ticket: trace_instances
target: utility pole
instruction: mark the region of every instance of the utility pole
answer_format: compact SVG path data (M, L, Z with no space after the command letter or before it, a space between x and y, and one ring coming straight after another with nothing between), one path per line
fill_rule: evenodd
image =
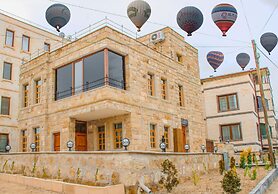
M264 115L265 127L268 141L269 149L269 153L271 165L274 169L275 167L274 159L273 148L272 141L270 136L269 129L268 115L265 98L263 87L261 74L259 62L259 57L257 52L257 48L255 40L252 40L252 45L254 53L256 66L257 72L258 81L260 92L263 109Z

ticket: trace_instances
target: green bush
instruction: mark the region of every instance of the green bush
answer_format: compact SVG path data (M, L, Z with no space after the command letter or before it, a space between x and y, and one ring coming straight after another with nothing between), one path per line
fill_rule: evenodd
M179 183L179 179L178 181L177 174L178 174L177 170L175 166L172 162L167 159L161 164L162 170L162 175L160 181L159 179L159 184L161 184L166 188L168 192L171 192L173 188L177 186Z
M222 181L221 182L222 187L225 192L229 194L235 194L241 191L241 185L240 178L239 178L235 168L233 168L226 172L224 176Z
M224 160L222 159L223 160L219 160L219 172L222 176L223 174L225 169L224 164Z
M231 157L230 162L230 167L232 170L235 166L235 162L236 162L234 157Z
M245 156L241 155L240 158L240 168L245 169L246 165L246 160Z
M247 164L250 169L252 166L252 156L250 152L247 157Z
M251 180L256 180L257 176L257 168L254 168L252 171L251 178L250 176Z

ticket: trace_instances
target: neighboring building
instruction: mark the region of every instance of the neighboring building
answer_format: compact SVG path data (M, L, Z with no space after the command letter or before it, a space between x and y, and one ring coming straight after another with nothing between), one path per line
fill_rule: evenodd
M202 80L203 89L205 101L206 116L208 135L208 139L216 142L223 141L229 141L235 145L236 149L240 151L247 147L251 147L255 150L260 150L262 147L262 141L265 147L267 145L266 136L266 132L264 126L263 113L261 109L261 104L259 94L258 85L256 85L256 71L253 70L220 76L207 78ZM275 130L275 116L272 93L269 78L269 73L267 68L262 68L262 76L264 83L265 96L269 106L269 120L273 142L277 146L277 131Z
M60 38L57 36L47 31L38 28L29 24L16 19L4 14L0 13L0 30L1 34L0 45L1 49L0 54L0 152L5 151L5 145L10 144L13 151L17 151L19 138L17 118L18 114L19 82L19 75L20 67L24 59L30 58L35 51L43 52L43 49L48 50L59 41L60 43Z
M163 135L167 146L167 151L184 152L184 145L189 144L192 151L201 151L200 146L205 143L206 132L205 127L203 103L201 88L197 50L184 42L184 38L169 28L164 28L159 33L166 36L154 45L150 40L151 35L147 35L139 39L133 39L109 27L104 27L55 51L43 55L21 66L20 85L20 101L19 126L22 136L20 143L20 151L25 151L25 145L35 142L37 146L37 151L52 151L67 150L66 143L70 140L74 141L74 149L79 151L102 150L113 150L122 149L121 138L129 138L131 143L128 150L145 150L160 151L159 145ZM38 84L41 88L39 92L35 89Z

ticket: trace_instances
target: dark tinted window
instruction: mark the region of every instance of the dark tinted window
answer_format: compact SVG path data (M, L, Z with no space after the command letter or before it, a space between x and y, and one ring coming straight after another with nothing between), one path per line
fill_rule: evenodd
M99 87L104 85L104 53L103 51L95 54L86 58L84 58L84 90L88 90Z
M12 65L12 64L4 62L3 75L3 79L11 80Z
M1 102L1 111L0 113L3 115L9 115L10 113L10 98L8 97L3 97L2 95Z
M123 57L117 54L110 51L109 51L108 55L109 67L109 83L111 86L119 88L124 89L124 62Z
M71 64L60 68L56 70L56 99L59 99L67 97L72 95L72 66Z
M8 138L8 134L0 134L0 152L5 152L6 151L6 147L9 143Z

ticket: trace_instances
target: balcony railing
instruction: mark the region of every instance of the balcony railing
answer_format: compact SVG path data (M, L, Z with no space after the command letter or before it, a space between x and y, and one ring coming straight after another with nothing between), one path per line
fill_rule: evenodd
M57 100L69 97L74 95L77 94L91 90L107 85L124 90L126 89L126 86L124 81L120 81L112 78L105 77L91 82L87 82L84 84L80 86L76 87L71 87L67 90L61 91L55 91L55 97L54 95L55 100Z

